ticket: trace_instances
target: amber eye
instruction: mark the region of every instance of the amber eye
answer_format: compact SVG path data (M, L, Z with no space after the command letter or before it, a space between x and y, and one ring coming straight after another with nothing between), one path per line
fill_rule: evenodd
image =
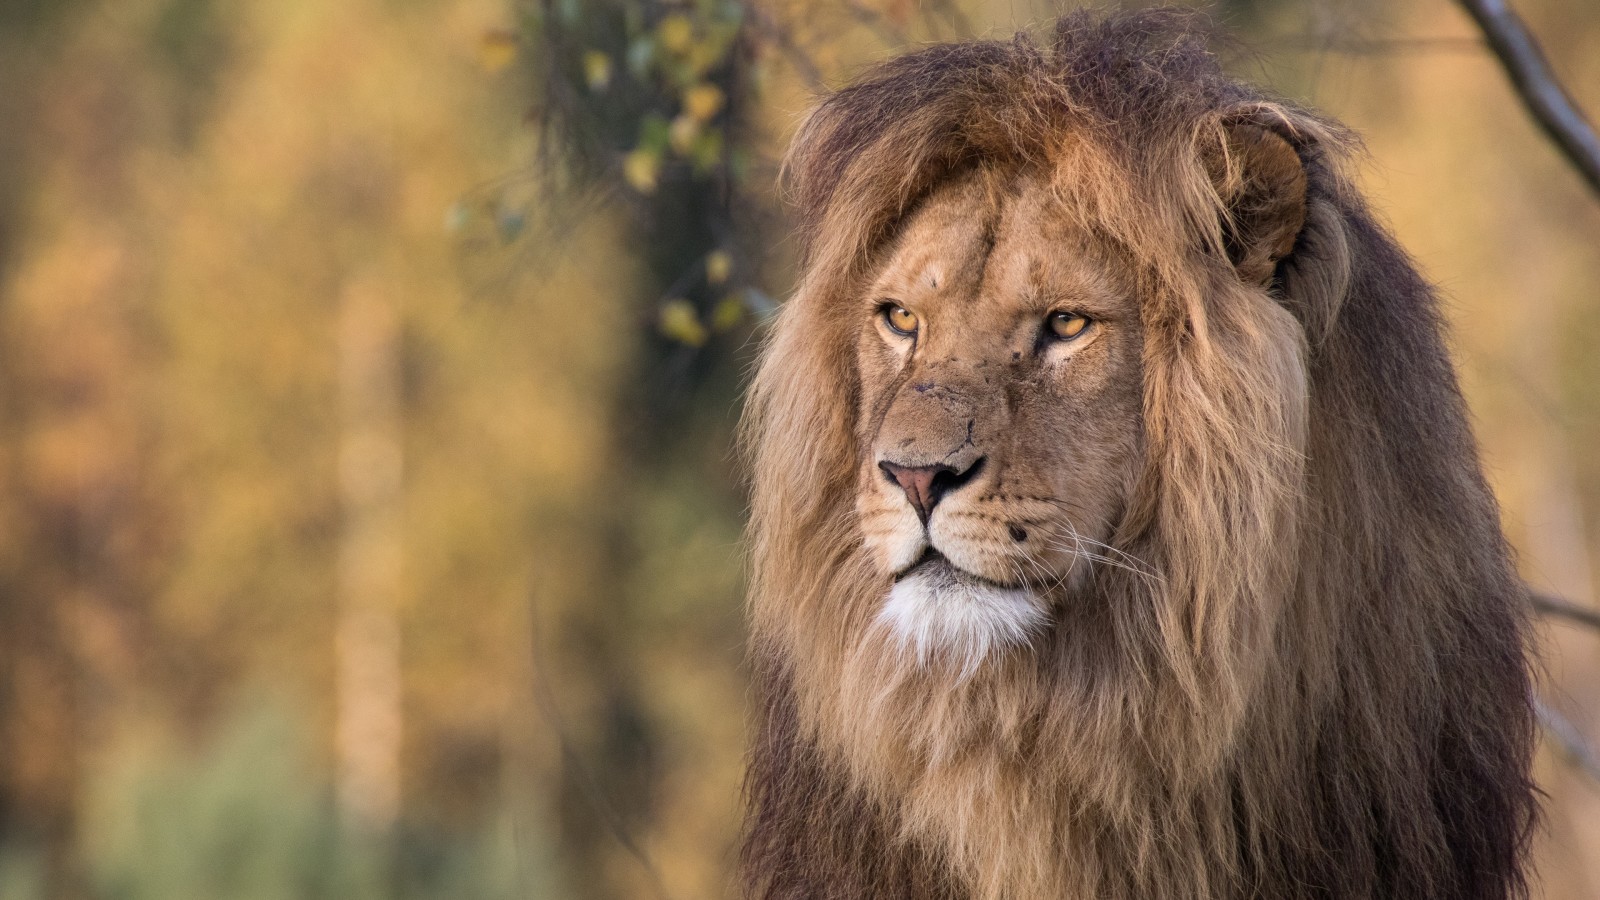
M902 306L892 303L887 303L882 308L882 314L885 322L891 330L900 335L909 336L916 334L920 321L916 315Z
M1046 321L1050 333L1058 339L1069 340L1076 338L1081 335L1090 324L1090 320L1086 317L1079 314L1068 312L1057 312L1051 314Z

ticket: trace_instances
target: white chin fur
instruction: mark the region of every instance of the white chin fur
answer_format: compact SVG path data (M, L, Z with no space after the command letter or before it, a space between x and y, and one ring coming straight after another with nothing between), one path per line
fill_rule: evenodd
M984 583L945 566L920 568L894 583L877 618L924 666L935 660L952 662L960 666L964 677L969 675L993 652L1024 643L1044 627L1047 617L1041 602L1031 592Z

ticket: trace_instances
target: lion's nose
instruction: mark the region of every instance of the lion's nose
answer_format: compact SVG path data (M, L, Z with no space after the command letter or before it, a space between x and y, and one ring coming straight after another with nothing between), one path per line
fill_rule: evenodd
M889 479L903 490L922 522L926 524L934 508L946 494L968 482L975 476L985 461L981 456L961 471L951 465L939 464L928 466L904 466L888 461L881 461L878 465Z

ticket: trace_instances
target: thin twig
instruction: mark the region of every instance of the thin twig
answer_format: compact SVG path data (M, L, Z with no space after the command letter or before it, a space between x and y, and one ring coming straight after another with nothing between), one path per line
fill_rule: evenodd
M1543 730L1556 741L1569 759L1577 768L1596 781L1600 781L1600 759L1576 725L1546 704L1537 697L1534 701L1537 718Z
M1530 591L1529 595L1531 604L1536 611L1543 615L1557 617L1600 629L1600 610L1579 606L1551 595Z
M1328 39L1313 35L1288 35L1283 37L1262 42L1275 51L1323 53L1332 53L1349 56L1372 56L1392 54L1410 54L1430 52L1453 53L1469 53L1482 52L1484 41L1473 38L1434 37L1354 39Z
M971 21L955 0L942 0L937 5L944 9L954 28L958 40L972 40L977 33Z
M635 841L622 817L597 779L589 769L568 735L555 693L542 661L543 646L537 604L530 609L529 626L529 648L531 676L534 682L533 696L540 715L556 739L564 765L574 772L592 807L614 839L642 868L654 894L661 900L672 900L660 873L646 851Z
M799 47L788 30L754 2L745 2L742 7L754 26L765 33L772 42L781 50L809 88L820 94L828 90L820 69L805 50Z
M910 39L907 33L886 16L865 6L858 0L845 0L845 7L859 22L874 32L879 40L890 47L904 47L909 45Z
M1578 727L1537 697L1534 701L1537 718L1543 730L1559 744L1567 757L1576 767L1600 783L1600 759ZM1600 629L1600 611L1576 605L1550 595L1530 590L1528 595L1533 608L1541 614L1563 618Z
M1596 194L1600 196L1600 137L1553 73L1539 46L1522 21L1504 0L1458 0L1461 6L1472 16L1523 102L1548 137L1554 141Z

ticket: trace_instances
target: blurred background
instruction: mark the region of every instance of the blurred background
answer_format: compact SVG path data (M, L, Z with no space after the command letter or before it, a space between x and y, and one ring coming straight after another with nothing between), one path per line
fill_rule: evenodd
M1035 30L1076 3L983 0L0 0L0 900L107 898L727 898L744 734L739 468L731 448L741 382L767 317L791 284L792 246L775 180L777 159L811 97L887 55L928 41ZM1240 38L1234 71L1339 116L1368 138L1364 188L1447 298L1455 347L1509 535L1529 581L1578 605L1595 603L1600 507L1600 204L1532 124L1466 17L1449 0L1226 0L1211 8ZM1600 898L1600 785L1558 741L1546 741L1537 773L1550 801L1536 860L1543 897ZM1542 619L1545 703L1591 743L1600 738L1600 631ZM1584 0L1517 2L1578 102L1600 111L1600 5Z

